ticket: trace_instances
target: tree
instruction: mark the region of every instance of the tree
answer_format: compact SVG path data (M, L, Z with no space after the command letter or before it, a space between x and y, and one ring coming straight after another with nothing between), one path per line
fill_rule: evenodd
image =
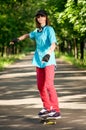
M86 33L86 18L85 20L86 14L86 2L85 0L81 1L83 0L69 0L65 1L67 0L60 1L62 0L55 1L57 0L53 1L52 0L48 2L49 13L53 16L51 18L53 22L51 23L54 24L55 30L56 28L57 35L60 45L62 44L64 45L65 42L66 40L67 48L71 48L73 47L74 54L75 58L78 58L78 51L80 46L81 54L80 52L81 56L81 58L82 60L84 56L82 55L85 53L82 53L84 49L83 42L86 36L85 37ZM69 43L71 47L67 47L69 46ZM63 47L65 48L65 46L62 46ZM51 3L51 7L50 5Z
M11 52L14 54L16 53L20 53L18 52L21 51L25 48L31 48L31 46L34 46L34 43L28 39L29 40L22 41L22 45L20 42L20 44L16 44L13 46L9 46L10 39L11 41L12 39L17 37L25 33L30 33L28 32L32 31L35 26L34 21L34 17L37 10L44 5L45 5L45 1L43 0L40 3L38 0L34 1L36 0L8 0L10 1L6 0L4 1L0 0L0 29L1 27L0 36L0 44L1 56L5 55L4 54L4 53ZM28 42L30 42L29 46L28 43ZM7 50L9 51L4 51Z
M67 18L69 19L69 23L72 23L73 25L73 30L76 31L77 37L78 41L80 41L80 45L81 55L81 59L85 58L84 57L84 51L83 53L84 49L84 41L86 33L86 18L85 20L86 14L86 1L85 0L81 1L83 0L75 0L77 1L73 0L75 1L71 0L68 0L67 4L66 5L65 13Z

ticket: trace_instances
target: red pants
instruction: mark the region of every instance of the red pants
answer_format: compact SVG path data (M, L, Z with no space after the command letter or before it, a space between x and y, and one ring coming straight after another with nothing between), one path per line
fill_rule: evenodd
M44 68L37 68L39 67L36 68L37 76L37 84L40 95L43 103L44 109L45 107L48 111L49 110L53 109L59 112L60 111L59 108L58 99L54 85L54 70L55 66L53 65L49 65L51 66L47 66Z

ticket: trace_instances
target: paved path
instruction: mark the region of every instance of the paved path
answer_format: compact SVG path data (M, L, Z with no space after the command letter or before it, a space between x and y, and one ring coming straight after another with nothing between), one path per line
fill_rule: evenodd
M46 126L39 123L39 118L37 117L37 113L39 112L42 107L42 105L37 88L36 87L36 78L35 67L31 65L32 53L31 55L27 55L24 59L19 61L14 64L9 66L8 68L1 72L0 73L0 130L86 130L86 70L79 69L69 64L64 62L60 59L57 59L57 70L54 72L56 73L55 78L55 85L59 98L60 105L62 117L61 119L57 120L57 124L53 126Z

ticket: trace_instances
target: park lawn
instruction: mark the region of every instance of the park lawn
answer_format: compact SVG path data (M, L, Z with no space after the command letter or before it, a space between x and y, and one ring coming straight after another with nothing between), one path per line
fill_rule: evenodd
M65 54L61 53L60 53L56 51L55 53L56 57L56 58L60 58L65 61L71 64L76 66L76 67L85 69L86 67L86 51L85 53L84 57L85 55L84 60L76 59L72 56L66 53Z
M8 56L0 57L0 70L3 70L4 68L18 60L22 59L25 55L26 54L19 54L17 55L12 55Z
M67 54L63 54L56 51L55 53L56 57L56 58L60 58L65 61L76 66L77 67L82 68L86 68L86 53L85 51L85 56L84 60L76 59L72 56ZM11 55L9 56L0 57L0 72L2 70L11 64L18 60L21 60L24 56L25 58L25 54L19 54L15 55Z

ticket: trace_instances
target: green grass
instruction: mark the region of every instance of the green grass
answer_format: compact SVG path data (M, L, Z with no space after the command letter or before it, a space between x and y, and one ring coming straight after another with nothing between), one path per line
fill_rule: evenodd
M56 51L55 53L56 54L56 57L61 58L63 60L80 68L86 68L86 57L84 58L85 60L82 61L82 60L79 59L75 59L74 57L67 54L63 54ZM16 61L22 59L25 56L25 54L18 54L18 55L4 56L4 57L0 57L0 71L2 70L9 65L13 63ZM86 56L86 55L85 56Z
M85 69L86 67L86 58L85 56L84 60L76 59L72 56L67 54L60 53L56 51L56 53L55 51L56 57L60 58L65 61L71 64L76 66L77 67Z
M8 56L0 57L0 70L3 70L4 68L18 60L22 59L25 55L26 54L17 54L19 55L14 55Z

